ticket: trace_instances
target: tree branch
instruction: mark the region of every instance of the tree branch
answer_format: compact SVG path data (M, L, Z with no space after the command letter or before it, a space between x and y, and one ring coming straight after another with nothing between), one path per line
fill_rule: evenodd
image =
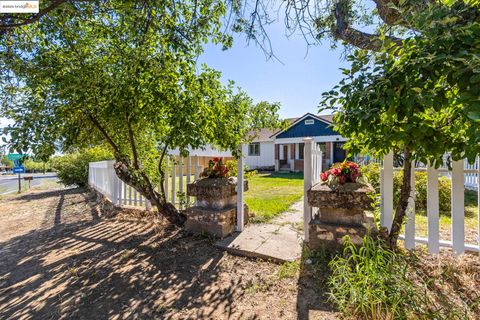
M166 199L166 197L164 185L165 177L165 173L162 169L162 164L168 148L168 143L165 143L165 145L162 151L159 162L158 166L158 170L160 175L160 185L162 201L165 203L167 202Z
M98 121L93 115L89 114L88 117L101 133L114 150L115 154L120 155L120 151L118 147L114 142L112 138L110 137L106 131L100 124Z
M345 0L341 0L335 5L334 14L336 21L335 27L332 31L332 35L336 38L344 41L350 44L359 48L368 50L377 51L381 49L382 45L382 41L378 35L367 33L356 29L351 27L348 21L347 14L345 10L344 3ZM398 45L402 45L402 39L395 37L386 37Z
M134 167L137 171L140 168L139 163L138 152L136 146L133 129L132 129L130 120L127 115L127 123L129 140L132 150L133 155Z

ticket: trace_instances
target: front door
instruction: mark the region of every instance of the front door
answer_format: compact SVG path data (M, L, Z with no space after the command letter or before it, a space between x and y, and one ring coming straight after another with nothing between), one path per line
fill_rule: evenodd
M336 162L340 162L344 161L346 156L346 152L343 148L343 147L345 143L343 142L334 142L333 145L333 161Z
M288 156L288 145L284 145L282 146L283 148L283 152L282 159L280 159L280 165L284 165L288 164L287 158Z

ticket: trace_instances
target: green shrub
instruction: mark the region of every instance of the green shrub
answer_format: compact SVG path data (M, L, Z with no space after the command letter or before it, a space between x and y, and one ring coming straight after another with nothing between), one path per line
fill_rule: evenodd
M51 161L43 162L45 161L36 161L32 159L26 159L23 164L27 172L51 172L52 170L52 166Z
M383 247L370 237L365 237L362 245L359 249L351 242L349 238L345 237L345 248L342 254L331 260L329 264L331 271L328 281L330 299L342 313L356 319L398 319L417 318L423 313L422 308L428 305L427 298L416 289L414 283L409 279L408 263L404 256Z
M372 185L376 192L376 193L380 193L380 179L381 165L376 163L370 163L370 164L363 166L361 166L361 171L363 175L367 178L368 182Z
M425 213L427 202L427 172L415 172L415 207L417 212ZM439 178L438 186L439 190L439 206L440 214L450 215L451 211L451 180L448 178L443 176ZM363 173L374 188L378 194L380 191L380 165L376 163L372 163L361 167ZM402 184L403 174L401 171L394 171L394 204L396 205L400 196L400 192Z
M229 174L229 176L234 176L235 178L238 174L238 164L237 160L228 160L227 159L226 164ZM258 172L255 170L250 170L248 166L246 165L244 165L244 170L245 178L249 179L248 178L253 176L257 174Z
M108 160L113 159L112 153L106 149L101 147L85 148L77 152L67 154L55 157L52 160L52 167L57 172L59 180L64 184L68 186L72 185L76 185L80 187L88 186L88 168L89 162Z

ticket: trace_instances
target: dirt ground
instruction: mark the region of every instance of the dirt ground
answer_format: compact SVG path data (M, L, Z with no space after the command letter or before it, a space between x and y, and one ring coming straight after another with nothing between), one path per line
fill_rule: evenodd
M230 255L214 247L212 239L188 235L179 230L169 229L160 232L151 225L144 222L99 218L98 210L89 193L79 189L33 191L27 194L0 199L0 319L332 319L337 316L325 299L324 279L302 271L293 273L283 272L284 266Z

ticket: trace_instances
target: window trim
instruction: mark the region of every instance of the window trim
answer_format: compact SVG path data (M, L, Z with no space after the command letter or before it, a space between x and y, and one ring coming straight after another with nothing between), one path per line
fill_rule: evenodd
M314 119L305 119L304 124L307 125L314 125L315 121Z
M248 156L260 156L260 143L258 142L253 142L248 145ZM254 150L257 148L258 148L258 150ZM256 152L257 151L259 152Z

